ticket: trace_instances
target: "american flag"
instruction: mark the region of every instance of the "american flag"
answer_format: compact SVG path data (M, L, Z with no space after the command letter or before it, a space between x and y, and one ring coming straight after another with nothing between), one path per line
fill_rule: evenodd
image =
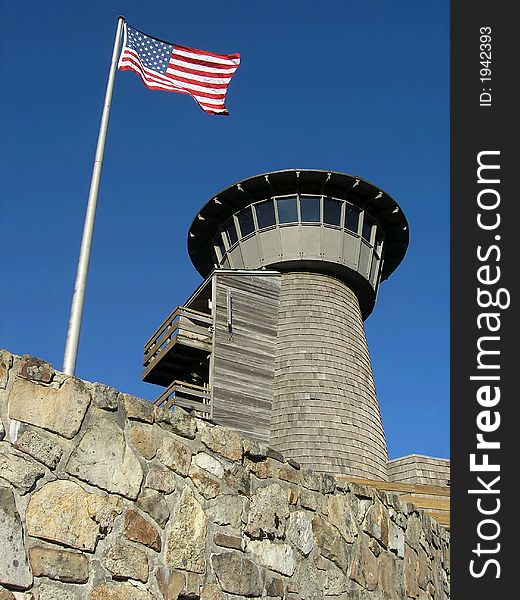
M228 115L225 99L229 84L240 63L240 54L222 55L198 49L190 48L163 41L145 34L125 24L123 45L117 69L133 71L140 76L145 85L151 89L182 93L192 96L202 109L210 114Z

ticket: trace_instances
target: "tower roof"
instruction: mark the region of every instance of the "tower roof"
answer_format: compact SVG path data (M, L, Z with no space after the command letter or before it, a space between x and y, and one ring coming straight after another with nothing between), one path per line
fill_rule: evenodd
M409 242L409 232L406 217L395 200L380 188L357 176L326 170L288 169L258 175L239 181L221 191L202 207L191 225L188 236L188 251L195 268L205 278L214 268L212 253L213 240L222 224L236 212L255 202L276 196L297 193L323 195L346 200L366 211L376 219L385 236L385 258L381 280L387 279L393 272L404 258Z

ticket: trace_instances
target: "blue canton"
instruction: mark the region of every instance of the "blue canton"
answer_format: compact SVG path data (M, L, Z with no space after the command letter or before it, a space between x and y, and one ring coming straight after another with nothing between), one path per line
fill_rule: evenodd
M143 66L161 74L165 74L168 67L169 62L173 49L173 45L169 44L148 36L137 30L127 26L127 38L126 45L138 54Z

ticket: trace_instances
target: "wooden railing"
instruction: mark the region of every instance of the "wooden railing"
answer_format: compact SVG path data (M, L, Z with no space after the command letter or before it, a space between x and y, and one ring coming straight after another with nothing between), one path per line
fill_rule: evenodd
M149 366L152 361L158 358L161 353L171 344L180 333L187 339L192 340L194 343L209 344L212 336L209 329L213 322L211 315L180 306L172 312L158 328L144 346L144 357L143 364L145 368Z
M174 381L154 402L155 405L165 409L171 409L177 406L191 410L196 410L203 417L210 417L210 408L211 394L208 386L202 386L180 381Z
M356 483L398 495L400 500L404 502L409 502L423 510L430 516L447 529L450 529L450 488L447 486L440 486L424 484L410 484L398 482L389 482L378 480L370 480L345 476L340 478L351 482Z

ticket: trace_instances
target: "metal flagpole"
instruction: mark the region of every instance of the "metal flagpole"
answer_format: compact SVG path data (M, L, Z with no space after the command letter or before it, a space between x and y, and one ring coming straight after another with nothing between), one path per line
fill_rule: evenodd
M89 193L75 283L65 349L63 368L64 374L73 375L75 372L81 325L87 276L89 265L93 232L103 160L112 96L117 65L122 30L125 19L121 15L118 20L113 52L106 91L97 144Z

